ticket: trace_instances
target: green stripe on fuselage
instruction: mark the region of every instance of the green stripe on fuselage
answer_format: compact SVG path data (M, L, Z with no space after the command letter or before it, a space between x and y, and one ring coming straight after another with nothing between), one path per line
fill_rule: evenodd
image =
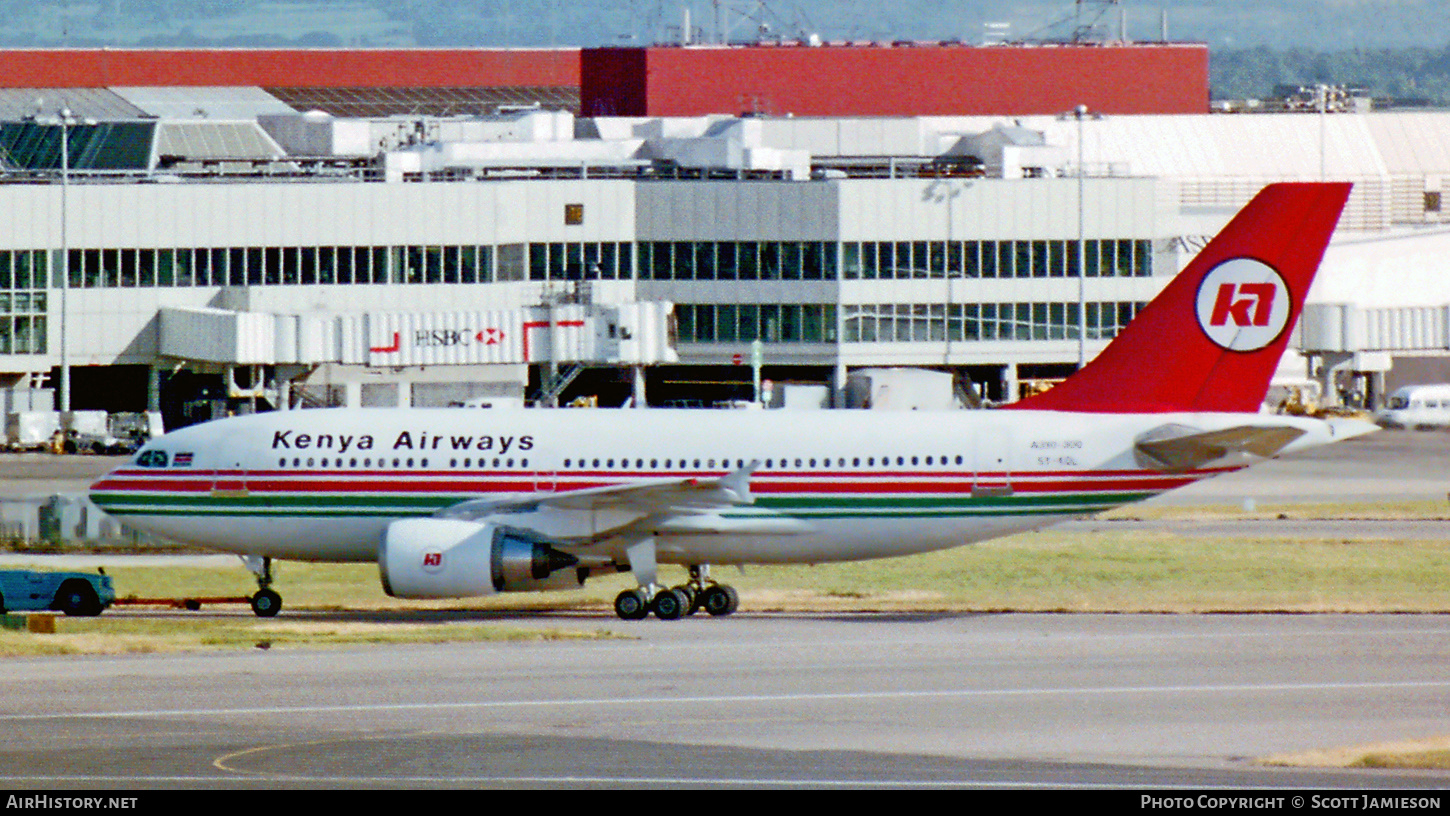
M973 497L965 494L898 496L814 494L757 497L756 507L799 518L916 517L1053 514L1094 512L1151 497L1157 490L1107 493L1086 492ZM335 517L358 516L374 517L425 516L475 497L466 495L312 494L259 494L244 496L214 496L207 494L173 494L103 493L92 496L93 501L111 515L284 516ZM743 508L722 512L725 517L750 518L751 514Z

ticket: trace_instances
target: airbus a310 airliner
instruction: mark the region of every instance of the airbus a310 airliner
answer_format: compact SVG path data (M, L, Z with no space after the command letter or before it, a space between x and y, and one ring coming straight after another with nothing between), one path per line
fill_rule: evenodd
M863 410L818 411L347 409L285 411L208 422L162 436L90 488L95 503L139 530L244 556L255 565L260 586L251 603L257 615L276 615L282 600L271 587L271 559L378 562L384 591L401 598L470 597L508 591L577 588L592 576L630 570L640 586L619 593L614 608L621 618L677 618L698 610L726 616L739 605L735 590L710 578L710 565L847 561L919 553L1016 533L1140 500L1275 455L1369 432L1372 424L1261 414L1259 408L1350 189L1348 184L1272 184L1255 197L1095 360L1055 388L1000 409L909 414ZM673 589L659 583L660 564L682 565L690 577Z

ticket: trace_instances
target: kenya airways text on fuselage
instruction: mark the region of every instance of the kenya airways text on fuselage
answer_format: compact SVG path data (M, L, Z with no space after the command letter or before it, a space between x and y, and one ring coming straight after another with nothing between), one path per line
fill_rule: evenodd
M392 438L391 444L385 448L378 448L378 435L370 433L329 433L301 431L294 428L274 430L270 446L273 451L305 451L342 454L351 451L368 451L385 449L395 451L473 451L487 453L507 454L511 450L528 451L534 448L534 437L530 435L504 435L443 433L426 430L404 430L388 434L384 439Z

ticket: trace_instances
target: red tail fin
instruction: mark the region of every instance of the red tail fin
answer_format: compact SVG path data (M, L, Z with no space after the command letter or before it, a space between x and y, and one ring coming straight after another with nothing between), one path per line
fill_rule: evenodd
M1051 389L1008 406L1012 408L1087 412L1258 411L1350 190L1349 183L1283 183L1264 188L1120 334L1101 354L1077 373Z

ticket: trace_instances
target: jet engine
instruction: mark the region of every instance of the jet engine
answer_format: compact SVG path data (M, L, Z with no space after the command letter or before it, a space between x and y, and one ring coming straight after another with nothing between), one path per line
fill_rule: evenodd
M498 592L576 588L583 585L581 571L568 568L578 564L578 559L530 536L527 532L491 524L460 520L427 518L398 520L387 527L378 559L383 588L388 595L401 598L441 598L483 596Z

